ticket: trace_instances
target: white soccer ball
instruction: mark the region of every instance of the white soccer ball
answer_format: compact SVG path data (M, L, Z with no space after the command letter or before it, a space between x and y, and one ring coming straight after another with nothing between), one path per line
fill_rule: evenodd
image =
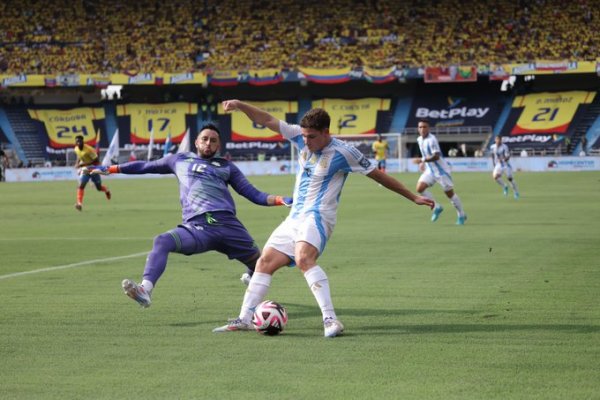
M258 305L253 315L252 324L258 332L264 335L272 336L277 335L282 332L286 325L288 320L287 311L281 304L273 301L267 300Z

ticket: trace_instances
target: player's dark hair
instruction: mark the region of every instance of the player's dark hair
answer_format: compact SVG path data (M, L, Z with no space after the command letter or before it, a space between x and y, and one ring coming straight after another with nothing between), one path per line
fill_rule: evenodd
M429 126L431 126L431 124L429 120L425 118L422 118L417 120L417 126L420 123L425 123Z
M330 117L328 113L323 109L319 108L315 108L308 111L303 117L300 122L300 127L307 129L314 129L320 131L330 128Z
M75 138L76 140L79 139L83 141L84 139L85 138L81 135L77 135Z
M212 130L218 133L219 138L221 137L221 133L218 127L213 123L208 123L204 125L203 125L199 131L199 133L206 129Z

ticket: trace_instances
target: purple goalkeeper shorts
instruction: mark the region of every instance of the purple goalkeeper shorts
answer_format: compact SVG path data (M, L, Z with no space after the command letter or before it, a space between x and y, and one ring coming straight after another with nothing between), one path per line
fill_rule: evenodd
M260 251L258 247L243 224L232 214L228 212L213 212L203 214L195 218L195 220L185 223L170 231L177 243L176 252L188 255L203 253L211 250L215 250L228 256L229 259L235 259L245 263L249 260L253 260L257 258Z

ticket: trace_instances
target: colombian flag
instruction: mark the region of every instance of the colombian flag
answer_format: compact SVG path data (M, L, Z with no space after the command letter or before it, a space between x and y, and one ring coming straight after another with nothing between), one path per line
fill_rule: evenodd
M314 83L323 84L337 84L347 82L351 79L350 75L351 69L350 67L344 68L332 68L324 69L312 68L308 68L300 67L299 69L301 73L305 75L307 80Z

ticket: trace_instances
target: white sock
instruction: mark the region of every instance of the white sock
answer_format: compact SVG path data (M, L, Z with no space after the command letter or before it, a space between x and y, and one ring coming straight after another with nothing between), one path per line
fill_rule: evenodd
M504 188L505 186L506 188L506 185L501 177L498 178L494 180L498 183L498 184Z
M145 292L151 293L153 289L154 286L152 282L144 279L141 284L141 286L147 291Z
M440 206L433 196L430 191L426 190L421 193L420 194L425 197L429 199L434 201L434 208L436 208L440 207Z
M239 317L244 323L249 324L251 321L253 313L257 305L263 300L267 293L273 276L265 273L255 272L252 277L245 293Z
M518 192L518 189L515 181L513 180L511 180L509 181L514 191L514 192Z
M453 197L450 200L453 205L456 209L458 213L459 216L463 216L465 215L463 207L460 199L456 193L455 193Z
M317 265L306 272L304 276L322 312L323 319L330 318L337 319L331 298L329 284L327 276L320 266Z

